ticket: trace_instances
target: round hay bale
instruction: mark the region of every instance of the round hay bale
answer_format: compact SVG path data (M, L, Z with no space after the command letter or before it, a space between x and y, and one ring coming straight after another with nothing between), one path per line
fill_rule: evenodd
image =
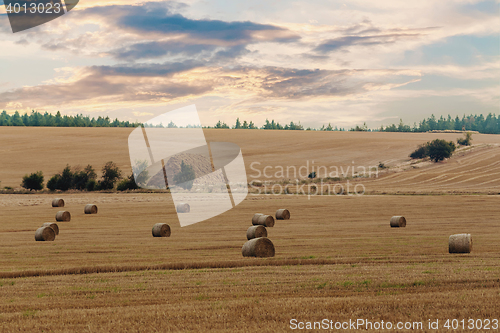
M97 214L98 210L97 206L93 204L87 204L84 208L84 213L87 214Z
M70 212L66 211L58 211L56 215L56 221L61 222L69 222L71 220L71 216Z
M279 220L286 220L290 219L290 214L289 210L285 209L278 209L276 212L276 219Z
M402 216L393 216L390 221L390 226L393 227L405 227L406 225L406 219Z
M43 223L42 227L49 227L53 229L55 233L55 235L59 235L59 228L57 224L56 223L48 222L47 223Z
M275 222L274 218L272 216L268 215L262 215L257 218L257 221L254 221L254 219L252 219L252 224L255 225L262 225L266 227L273 227Z
M63 199L59 198L55 198L57 199L53 199L52 203L52 207L64 207L65 204Z
M179 213L189 213L190 211L190 205L187 203L179 203L176 207L176 211Z
M247 233L247 239L250 240L255 238L266 237L267 237L267 230L264 226L260 225L255 225L257 226L252 226L248 228Z
M275 253L275 249L273 244L270 239L264 237L259 238L255 238L248 241L243 245L242 250L242 255L245 257L274 257Z
M154 225L152 229L152 233L153 237L170 237L171 233L171 230L169 225L164 223L158 223Z
M35 235L35 240L38 241L54 241L55 239L55 231L50 227L42 227L38 229L37 228Z
M266 215L261 213L256 213L252 218L252 224L255 225L256 225L259 217L263 215Z
M470 253L472 250L472 239L471 234L454 234L456 235L451 235L449 238L449 253Z

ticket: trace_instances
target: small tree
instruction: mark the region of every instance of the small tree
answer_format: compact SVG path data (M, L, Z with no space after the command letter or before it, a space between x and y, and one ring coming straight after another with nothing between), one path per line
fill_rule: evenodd
M86 190L90 192L90 191L94 191L97 187L97 183L95 179L91 179L87 182L86 186Z
M174 177L174 183L187 190L189 190L192 188L194 179L196 178L195 173L192 166L191 166L183 162L182 160L181 165L181 171L177 174Z
M429 143L425 143L427 144L420 145L415 151L410 154L410 158L414 159L418 159L427 157L428 155L428 147Z
M132 167L133 171L132 176L137 186L137 188L142 185L145 185L149 178L149 173L147 169L149 165L148 161L144 160L136 160L134 165ZM133 176L135 175L136 177Z
M110 162L106 163L102 170L102 178L98 183L98 189L103 190L113 189L115 185L119 178L121 178L121 173L120 169L116 166L116 164L110 161Z
M44 186L43 184L44 180L44 177L42 171L38 171L38 172L27 175L24 176L21 185L22 187L31 190L42 190Z
M451 141L447 142L446 140L436 139L429 143L428 148L428 153L430 158L436 162L443 160L447 158L451 157L456 148L455 144Z
M457 139L457 143L460 145L466 146L470 146L471 144L472 138L472 134L471 132L467 132L465 133L464 134L464 138L461 138Z
M54 191L57 189L57 184L59 180L60 176L61 175L57 174L53 176L52 176L47 183L47 187L49 190Z
M118 183L117 188L118 191L132 190L137 189L140 187L136 184L133 172L129 177L124 179Z
M67 165L64 169L59 178L56 185L56 189L59 189L63 191L66 191L72 188L73 182L73 173L69 165Z
M76 170L74 171L73 175L72 188L74 188L78 190L82 190L85 189L89 180L94 180L98 177L97 176L92 166L88 165L85 169L80 171Z

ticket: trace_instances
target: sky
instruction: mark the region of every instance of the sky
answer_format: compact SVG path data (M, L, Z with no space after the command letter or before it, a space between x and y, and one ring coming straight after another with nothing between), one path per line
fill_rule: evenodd
M319 127L324 124L348 128L364 122L372 129L402 121L410 125L429 116L500 113L500 2L465 0L378 1L364 0L343 1L325 0L272 1L204 0L138 2L129 0L111 1L81 0L73 10L53 21L25 31L13 34L3 5L0 10L0 110L25 112L33 110L71 115L80 114L144 122L167 111L195 104L204 125L214 125L219 119L233 125L237 117L261 125L269 118L283 123L299 122L306 127Z

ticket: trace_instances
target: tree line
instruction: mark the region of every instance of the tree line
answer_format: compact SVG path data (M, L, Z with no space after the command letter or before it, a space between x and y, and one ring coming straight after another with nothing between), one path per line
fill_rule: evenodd
M449 114L447 118L442 116L438 119L433 115L430 117L419 122L419 124L414 123L412 127L405 125L401 119L398 125L393 124L386 127L381 126L380 131L391 132L425 132L435 130L457 130L476 131L480 133L491 134L500 134L500 114L497 118L495 114L490 113L485 117L482 115L472 115L452 118Z
M401 119L398 125L392 124L385 127L383 125L377 129L369 129L365 123L361 126L355 126L348 131L372 131L395 132L424 132L436 130L457 130L476 131L480 133L493 134L500 134L500 114L498 117L494 114L489 113L485 118L482 114L458 117L452 118L449 114L446 118L442 116L438 119L433 115L411 126L404 123ZM166 125L160 124L159 125L143 124L138 122L120 121L116 119L112 121L109 117L90 118L81 114L74 116L63 115L58 111L55 116L47 112L41 113L34 111L29 114L20 115L17 110L12 116L3 111L0 115L0 126L42 126L65 127L136 127L141 126L148 127L171 128L177 128L178 126L172 122ZM305 129L301 123L292 121L288 124L283 125L273 119L270 122L267 118L263 125L259 127L253 121L241 120L237 118L235 124L231 126L220 120L213 126L206 126L202 128L229 129L254 129L277 130L297 130L320 131L346 131L346 129L332 126L330 123L317 129L309 127ZM184 128L199 128L199 125L189 125Z
M102 175L100 179L97 179L97 175L93 167L89 165L82 169L80 167L72 168L68 165L59 173L53 175L44 185L44 176L42 171L38 171L34 173L25 175L22 180L21 186L26 189L38 191L44 189L45 185L51 191L61 190L59 191L77 190L84 191L112 190L115 188L120 191L137 189L140 188L136 185L133 174L126 178L122 179L122 173L116 164L110 161L105 164L102 169Z
M79 114L75 116L62 115L59 111L54 115L47 112L43 113L32 111L31 114L26 113L22 115L17 111L12 115L10 115L4 110L0 115L0 126L32 126L39 127L37 126L56 127L136 127L141 126L142 123L125 121L119 121L118 119L112 120L108 117L103 117L99 116L98 118L86 116Z

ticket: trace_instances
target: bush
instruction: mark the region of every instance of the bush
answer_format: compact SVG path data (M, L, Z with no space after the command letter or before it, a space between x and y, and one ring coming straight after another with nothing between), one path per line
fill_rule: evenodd
M431 142L427 142L427 143L419 146L414 152L410 154L410 158L415 159L429 157L436 162L443 160L447 158L451 157L456 148L455 144L451 141L448 141L440 139L436 139Z
M464 134L464 138L461 138L457 139L457 143L460 145L466 146L470 146L471 144L472 138L472 134L471 132L467 132L465 133Z
M308 176L308 178L312 179L316 178L317 174L316 176L316 172L311 172Z
M92 191L96 190L97 186L97 183L95 179L90 179L86 184L85 188L86 188L87 191Z
M72 188L73 182L73 173L69 165L67 165L64 169L59 178L56 184L56 189L63 190L61 191L66 191Z
M436 139L435 138L428 146L428 153L430 158L436 162L443 160L447 158L451 157L456 148L455 144L451 141L447 142L446 140Z
M44 177L42 171L38 171L38 172L27 175L24 176L21 185L22 187L31 190L42 190L44 186L43 184L44 180Z
M187 190L189 190L192 188L194 179L196 178L195 173L192 167L182 161L181 164L181 171L177 174L175 175L173 180L175 184L177 184L181 187Z
M429 143L426 144L422 145L421 145L413 152L410 154L410 158L415 159L419 159L424 158L428 156L428 147Z
M60 176L61 175L57 174L53 176L52 176L47 183L47 188L52 191L55 191L57 188L57 184L60 178Z
M140 188L136 184L133 172L128 178L124 179L120 182L118 183L117 188L118 191L132 190Z
M149 173L145 170L148 168L149 164L148 162L144 160L142 161L138 161L136 160L134 165L132 166L133 172L137 177L138 178L134 178L135 183L139 186L145 186L149 178Z
M72 189L83 190L87 188L87 185L90 180L95 180L96 174L92 166L88 165L84 170L80 170L77 168L73 172L68 164L62 172L51 177L47 183L47 187L52 191L58 190L65 191Z
M87 189L86 188L87 185L90 180L94 180L98 177L97 176L92 166L88 165L84 170L80 171L76 170L73 174L72 188L79 190Z
M114 188L115 184L121 177L121 173L120 169L116 166L116 164L112 162L109 162L103 167L102 172L102 180L99 181L97 186L99 190L107 190L112 189Z

